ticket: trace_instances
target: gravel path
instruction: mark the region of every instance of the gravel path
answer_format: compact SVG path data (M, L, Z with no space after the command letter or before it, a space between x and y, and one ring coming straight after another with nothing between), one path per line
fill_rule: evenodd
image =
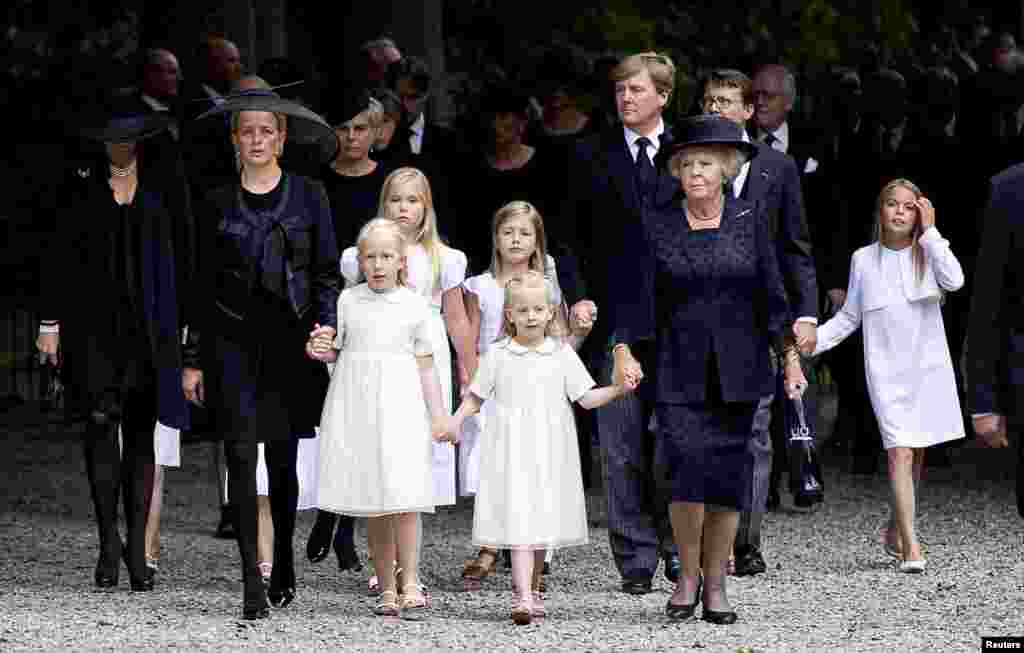
M0 651L234 651L271 650L669 651L690 650L734 652L745 646L757 651L979 651L981 635L1024 635L1024 524L1014 509L1011 455L966 448L956 452L952 469L929 470L918 519L930 566L925 574L913 578L896 573L877 542L888 490L884 476L858 477L841 472L842 460L827 460L827 503L813 515L784 510L769 516L764 527L768 574L730 581L730 593L741 620L730 628L695 622L668 624L662 613L672 587L659 575L653 593L639 599L620 594L604 528L594 525L589 545L559 553L549 580L548 620L519 628L510 623L510 574L494 575L480 593L461 592L458 574L470 551L471 504L464 503L425 519L422 576L434 595L430 619L420 624L372 617L363 573L338 574L332 557L317 566L306 562L303 551L313 514L300 514L296 540L299 580L297 602L255 625L239 621L241 598L236 545L210 537L217 517L210 444L188 444L183 453L183 468L168 471L163 526L163 556L155 593L132 595L124 572L120 589L108 594L91 589L96 536L77 432L42 422L27 408L0 416L0 434L5 442L0 471ZM591 496L590 518L600 525L604 510L600 496ZM365 560L365 540L361 532L356 541Z

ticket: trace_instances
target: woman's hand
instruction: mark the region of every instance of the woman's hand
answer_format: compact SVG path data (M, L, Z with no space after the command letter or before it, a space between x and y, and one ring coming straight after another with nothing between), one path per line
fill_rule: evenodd
M921 224L922 232L927 230L935 225L935 208L928 198L921 196L916 202L919 212Z
M51 365L56 365L58 361L59 338L59 334L39 334L36 340L36 346L39 352L46 355L48 360Z
M186 400L192 403L202 406L205 400L205 393L203 383L203 371L195 368L184 367L182 377L182 386Z
M808 385L807 381L802 369L799 357L795 352L786 355L786 361L784 369L784 387L786 394L789 399L794 399L801 398Z

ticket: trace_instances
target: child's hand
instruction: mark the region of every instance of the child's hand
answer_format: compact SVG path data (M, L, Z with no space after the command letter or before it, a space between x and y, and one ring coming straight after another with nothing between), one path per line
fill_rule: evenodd
M441 417L433 419L431 429L434 440L438 442L450 442L454 444L458 441L455 427L453 421L450 417Z
M316 324L314 329L310 334L306 347L306 352L309 357L315 360L326 362L334 362L337 358L337 352L333 349L333 344L336 333L333 327Z
M935 209L931 202L926 197L922 196L916 201L919 211L922 231L925 231L935 225Z
M584 336L591 331L597 318L597 306L592 300L581 300L574 305L570 312L570 332L575 335Z
M612 383L616 386L629 391L635 390L644 377L642 368L636 360L631 357L627 360L617 359L612 373Z

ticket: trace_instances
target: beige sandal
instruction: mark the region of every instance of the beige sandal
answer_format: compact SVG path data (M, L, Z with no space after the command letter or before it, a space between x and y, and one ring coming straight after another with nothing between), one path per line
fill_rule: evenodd
M410 583L402 587L401 612L401 618L408 620L420 620L424 618L426 611L430 604L429 597L425 592L423 586L418 584Z
M400 612L400 607L397 601L397 592L390 590L385 590L380 592L378 601L373 610L374 614L378 616L399 616Z

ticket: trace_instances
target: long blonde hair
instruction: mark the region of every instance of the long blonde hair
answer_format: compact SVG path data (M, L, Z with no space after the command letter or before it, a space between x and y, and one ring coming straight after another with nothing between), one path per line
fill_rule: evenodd
M499 254L498 241L499 230L508 221L515 218L528 217L535 234L535 249L529 260L528 268L548 276L546 237L542 215L530 202L516 200L506 204L495 212L492 222L492 259L490 267L491 274L497 279L501 273L501 262Z
M511 321L508 316L511 309L515 294L522 289L531 288L543 288L549 305L551 309L551 318L545 328L545 336L562 338L564 334L559 326L556 317L559 307L554 300L555 295L553 283L540 271L531 269L510 279L504 286L504 300L502 314L502 323L501 336L514 337L516 333L515 325Z
M406 251L407 239L395 221L386 218L378 217L369 220L360 230L355 243L361 257L361 246L373 232L384 231L393 237L397 250L404 260ZM406 262L398 271L397 280L398 286L407 286L407 275L408 269ZM367 280L360 264L358 268L356 283L362 283Z
M916 200L921 198L922 194L919 188L909 180L902 178L898 178L887 183L880 192L876 204L876 218L873 237L873 242L878 242L884 246L888 246L885 230L883 226L882 209L885 202L895 188L904 188L914 194ZM922 232L920 210L917 209L914 223L911 233L911 255L914 266L916 279L919 284L923 280L925 268L925 260L924 253L919 241Z
M418 185L417 192L424 207L424 214L422 223L418 232L415 237L415 243L420 244L424 247L430 260L432 273L431 290L437 288L440 282L441 268L441 252L445 245L441 240L438 232L436 215L429 181L424 173L418 169L410 167L403 167L395 170L386 178L379 197L378 214L384 217L390 217L388 206L393 187L398 184L407 183L414 183Z

